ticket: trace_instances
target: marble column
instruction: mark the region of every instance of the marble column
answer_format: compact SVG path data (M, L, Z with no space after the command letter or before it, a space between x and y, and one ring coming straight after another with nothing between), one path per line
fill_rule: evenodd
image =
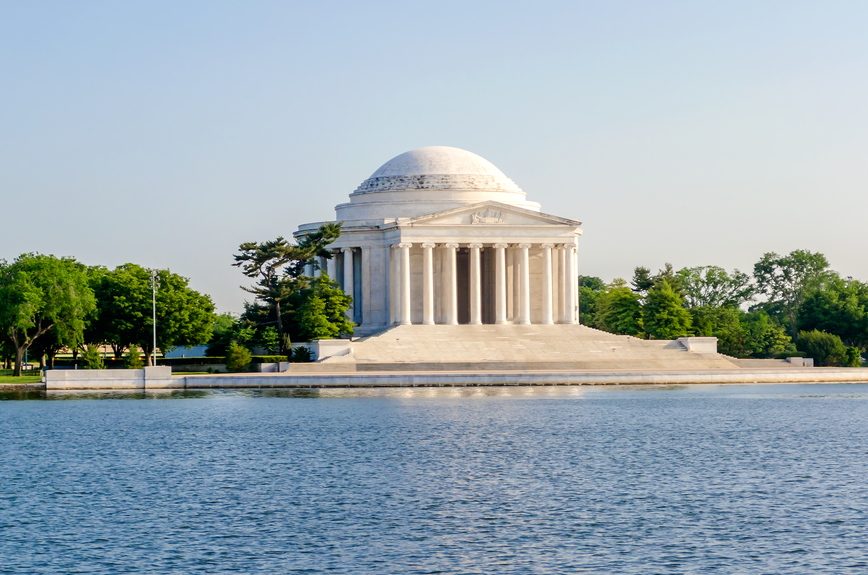
M411 324L410 276L410 250L412 243L398 243L399 253L400 280L399 278L400 294L399 325L407 325Z
M312 260L308 260L305 262L304 271L304 275L308 277L314 277L314 269L313 260L311 259Z
M520 263L520 254L517 246L513 245L509 251L512 255L513 263L513 272L512 285L513 291L512 306L513 322L518 323L520 316L521 288L520 275L521 266Z
M575 260L573 252L575 246L571 244L564 244L565 257L566 263L564 276L565 276L565 324L575 324L576 290L577 279L575 275L574 264Z
M482 325L481 313L482 309L481 294L481 269L480 252L483 246L478 243L469 243L470 252L470 325Z
M552 292L552 244L542 244L543 254L542 287L542 324L553 324L553 316L552 309L553 305Z
M434 277L433 254L434 243L422 243L423 253L423 319L422 323L426 325L432 325L435 323L434 318Z
M337 259L336 261L337 250L331 250L330 253L332 257L327 260L327 274L331 280L336 280L337 276Z
M557 280L558 290L558 323L565 323L566 319L565 290L565 251L562 246L557 246L556 251L558 259L558 276Z
M354 283L353 248L345 247L341 249L344 256L344 278L343 291L351 297L354 297ZM347 316L352 320L354 316L352 312L357 302L354 302L346 311Z
M505 252L508 244L495 244L496 254L496 291L495 304L496 308L495 315L495 322L502 325L507 323L507 281L506 258Z
M449 325L458 325L457 308L457 256L456 251L459 246L457 243L445 243L445 252L447 269L445 303L446 310L445 319L445 323Z
M520 250L520 311L519 324L524 325L528 325L531 323L530 318L530 294L529 271L529 249L532 245L523 243L518 246Z

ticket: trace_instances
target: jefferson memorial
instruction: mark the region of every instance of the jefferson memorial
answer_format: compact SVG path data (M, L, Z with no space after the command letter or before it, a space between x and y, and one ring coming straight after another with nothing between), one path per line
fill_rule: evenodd
M577 239L582 233L579 221L542 213L538 203L527 200L525 192L490 162L471 152L452 147L432 146L405 152L382 165L349 196L349 202L336 206L336 221L344 221L340 238L333 244L334 258L319 263L355 300L352 316L359 336L375 333L394 325L578 324ZM301 225L296 236L317 228L322 222ZM309 266L308 275L318 273L315 265Z
M433 146L405 152L382 165L349 196L350 202L336 205L336 221L343 221L342 235L331 246L333 258L309 262L305 275L316 275L323 269L353 297L354 307L349 312L357 326L354 340L320 340L314 343L317 365L292 364L294 370L333 370L338 362L347 370L517 370L659 368L681 366L709 368L733 368L732 363L716 353L716 338L683 338L673 341L650 341L609 333L579 325L577 245L582 232L580 221L542 213L539 204L527 200L525 192L490 162L473 153L452 147ZM315 230L322 222L300 225L296 238Z

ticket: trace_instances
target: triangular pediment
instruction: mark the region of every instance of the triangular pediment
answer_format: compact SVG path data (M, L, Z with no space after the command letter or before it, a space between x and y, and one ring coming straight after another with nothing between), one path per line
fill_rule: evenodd
M455 225L501 226L521 226L558 225L572 227L577 227L581 225L580 221L564 218L494 201L486 201L478 203L415 217L397 220L400 227Z

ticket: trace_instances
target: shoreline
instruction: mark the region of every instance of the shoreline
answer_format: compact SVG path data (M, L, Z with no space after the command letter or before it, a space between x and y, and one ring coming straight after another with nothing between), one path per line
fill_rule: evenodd
M681 384L763 384L786 383L868 383L868 368L804 368L782 369L742 369L728 370L629 370L546 370L522 371L514 370L469 372L465 371L396 371L380 372L266 373L196 375L177 375L159 378L82 378L55 380L39 384L3 384L0 390L18 389L31 391L151 389L185 390L208 389L257 389L380 388L514 386L650 385Z

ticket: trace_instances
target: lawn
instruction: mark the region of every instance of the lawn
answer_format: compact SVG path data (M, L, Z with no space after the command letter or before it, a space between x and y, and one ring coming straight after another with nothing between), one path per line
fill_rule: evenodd
M6 384L9 383L16 384L41 383L41 374L35 376L29 375L17 377L9 375L9 376L0 375L0 383Z

